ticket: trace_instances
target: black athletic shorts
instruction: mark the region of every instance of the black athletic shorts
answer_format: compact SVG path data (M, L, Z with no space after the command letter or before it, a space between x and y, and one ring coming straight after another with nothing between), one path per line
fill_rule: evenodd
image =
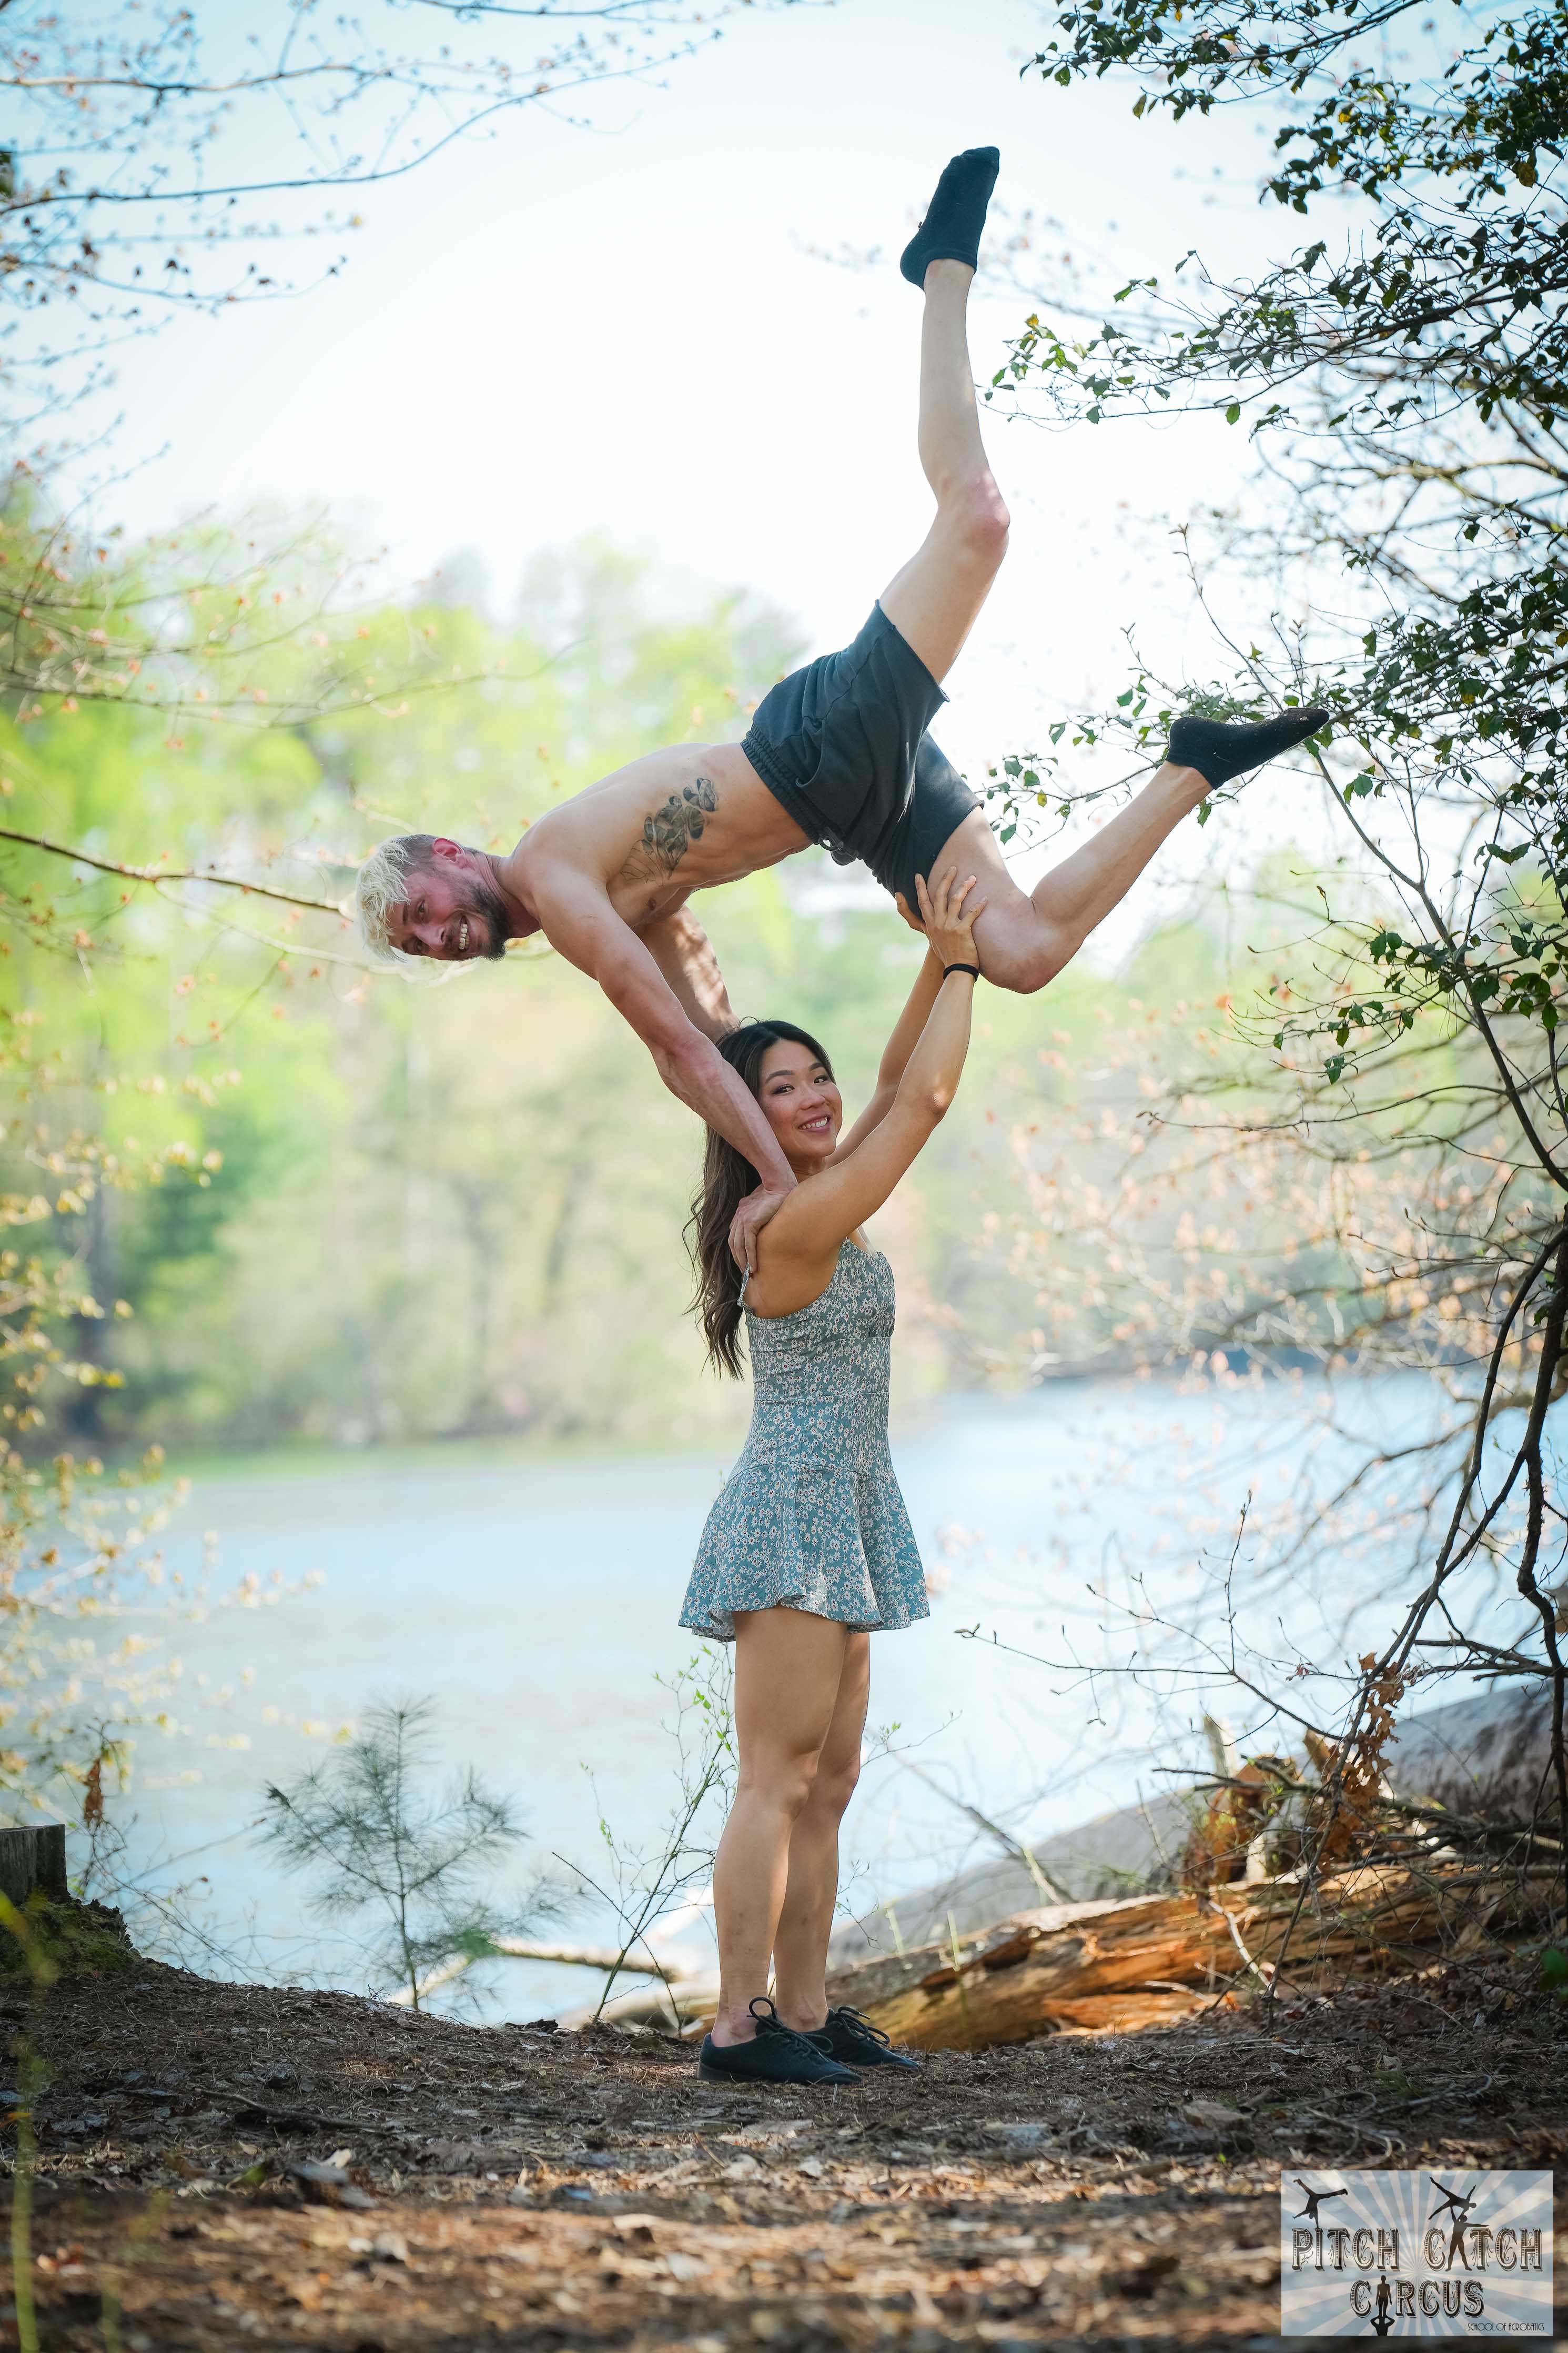
M863 860L883 887L918 912L914 877L927 876L945 843L979 801L925 731L947 697L879 604L850 647L808 664L774 685L760 703L741 749L794 820L841 864Z

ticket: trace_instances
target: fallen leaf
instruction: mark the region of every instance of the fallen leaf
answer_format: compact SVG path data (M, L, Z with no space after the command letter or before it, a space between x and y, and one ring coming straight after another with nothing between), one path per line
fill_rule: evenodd
M288 2176L299 2183L306 2197L319 2203L357 2211L367 2211L374 2205L371 2198L350 2180L348 2174L339 2167L314 2162L294 2162L287 2168Z

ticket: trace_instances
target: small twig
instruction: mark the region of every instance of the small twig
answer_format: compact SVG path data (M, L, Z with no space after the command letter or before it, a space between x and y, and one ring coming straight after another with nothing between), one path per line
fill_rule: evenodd
M1290 2112L1289 2122L1293 2123L1299 2120L1316 2123L1331 2128L1347 2129L1355 2139L1382 2140L1385 2156L1394 2147L1404 2145L1399 2136L1385 2133L1380 2127L1364 2126L1355 2117L1330 2116L1321 2112L1304 2109L1295 2109Z
M1478 2085L1455 2089L1450 2085L1432 2094L1416 2098L1393 2104L1384 2113L1403 2113L1448 2099L1458 2100L1479 2097L1489 2088L1494 2079L1492 2073L1488 2073Z
M913 1773L925 1786L972 1820L976 1826L994 1839L1010 1858L1024 1864L1046 1903L1058 1904L1068 1900L1041 1868L1030 1848L972 1803L952 1795L926 1769L907 1757L900 1759L904 1770Z
M1234 1916L1225 1905L1219 1905L1233 1942L1247 1969L1256 1976L1267 1993L1271 1989L1272 1979L1263 1968L1250 1954L1243 1939Z
M195 868L167 870L159 866L139 867L102 859L45 837L0 827L0 840L10 840L145 886L175 881L204 882L303 909L342 916L339 904L291 894L258 883Z
M237 2123L258 2118L279 2129L393 2133L402 2130L401 2126L376 2124L363 2117L353 2119L323 2116L295 2108L275 2108L231 2089L219 2087L219 2096L233 2103Z

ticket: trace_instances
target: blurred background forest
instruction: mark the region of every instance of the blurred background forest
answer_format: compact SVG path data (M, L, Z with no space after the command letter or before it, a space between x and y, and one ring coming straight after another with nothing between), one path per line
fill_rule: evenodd
M55 1211L104 1316L78 1318L76 1349L118 1379L81 1388L66 1421L74 1443L125 1454L155 1439L175 1452L308 1440L340 1448L456 1435L692 1442L735 1420L744 1398L706 1375L685 1308L690 1280L680 1236L698 1158L690 1118L658 1085L637 1040L576 971L531 950L432 989L363 971L346 927L191 881L148 889L21 849L7 859L7 1018L71 1076L58 1109L119 1165L177 1146L149 1187L103 1186ZM321 643L321 662L417 667L389 707L196 729L112 702L4 721L6 804L39 833L113 862L136 843L174 869L254 874L301 896L339 896L378 829L429 827L500 849L552 801L659 744L739 734L757 697L800 649L789 618L752 596L658 580L647 564L592 543L531 562L506 621L461 600L462 562L424 598L375 608ZM1083 1053L1141 983L1163 1001L1218 990L1216 953L1196 927L1144 947L1116 987L1072 976L1042 1005L988 996L964 1105L891 1215L907 1283L906 1374L912 1394L1022 1369L1037 1311L985 1243L1016 1195L1011 1125L1059 1114ZM704 907L739 1011L784 1013L822 1032L853 1096L865 1092L921 951L868 891L815 855L716 894ZM253 703L331 702L330 679L308 674L310 647L257 650L244 684ZM262 610L302 594L294 576L260 570L238 591Z

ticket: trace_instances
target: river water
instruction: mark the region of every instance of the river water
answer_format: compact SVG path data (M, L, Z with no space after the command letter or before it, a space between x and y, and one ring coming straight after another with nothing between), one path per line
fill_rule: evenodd
M245 1577L301 1589L180 1629L186 1737L142 1743L131 1805L135 1858L191 1854L159 1883L195 1883L194 1900L234 1969L296 1970L351 1985L365 1981L363 1953L308 1917L304 1889L247 1832L268 1780L289 1779L331 1753L324 1732L351 1721L376 1696L432 1694L442 1757L514 1794L532 1834L520 1874L557 1856L602 1881L610 1860L601 1823L622 1843L654 1841L677 1793L668 1679L699 1652L675 1622L700 1525L729 1464L712 1454L550 1458L468 1454L283 1466L204 1481L174 1523L169 1564L190 1574L216 1533L219 1590ZM1311 1395L1280 1387L1229 1395L1107 1382L1058 1383L1022 1399L963 1401L898 1434L894 1455L934 1588L928 1623L874 1640L871 1723L884 1736L846 1825L857 1912L996 1846L953 1801L958 1797L1025 1835L1042 1836L1164 1784L1152 1765L1193 1763L1205 1698L1237 1715L1237 1698L1187 1673L1153 1691L1119 1673L1156 1616L1213 1611L1233 1551L1233 1588L1271 1645L1332 1666L1358 1637L1350 1603L1376 1583L1371 1574L1262 1583L1237 1525L1248 1499L1254 1526L1301 1476ZM597 1987L581 1973L529 1962L493 1974L485 2014L526 2017L571 2006ZM1363 1384L1363 1409L1392 1431L1426 1428L1437 1403L1419 1382ZM609 1933L605 1906L584 1899L559 1933L574 1940ZM1342 1440L1312 1440L1325 1482L1350 1459Z

